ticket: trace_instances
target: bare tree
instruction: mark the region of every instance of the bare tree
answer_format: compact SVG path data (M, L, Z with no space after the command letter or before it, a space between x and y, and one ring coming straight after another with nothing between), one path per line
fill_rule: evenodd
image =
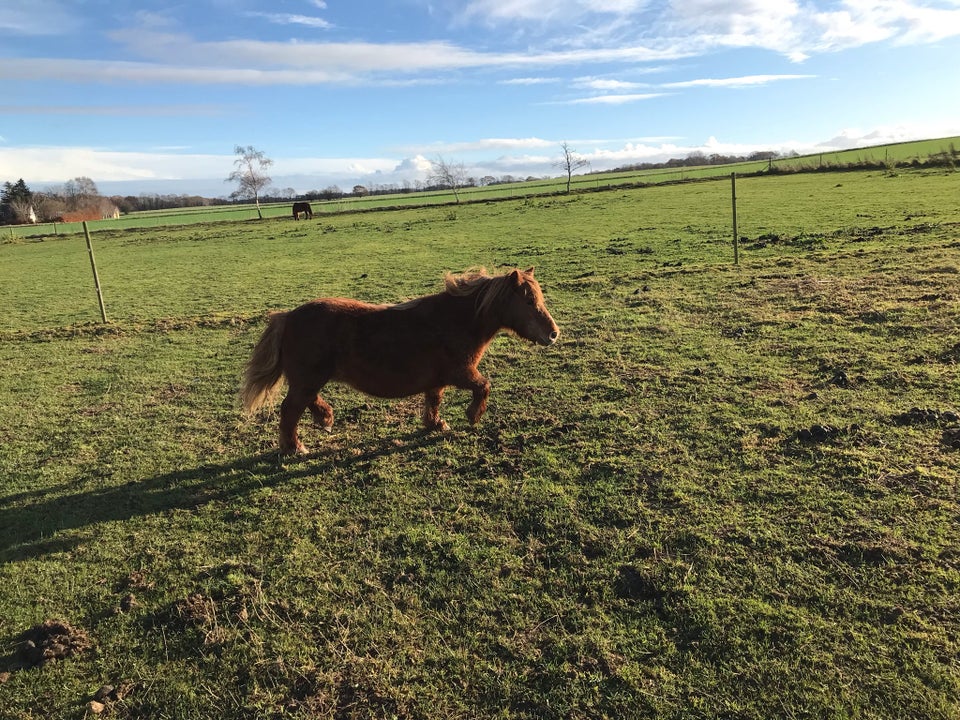
M589 166L589 161L581 156L573 149L569 145L565 140L561 145L562 155L560 159L555 165L561 169L567 175L566 188L567 195L570 191L572 175L577 170L584 167Z
M266 171L274 162L263 153L252 146L242 146L236 145L235 150L236 158L234 162L235 168L224 182L238 182L238 188L231 194L231 198L254 198L259 218L263 219L259 198L264 189L270 185L272 181Z
M55 186L47 189L47 193L62 200L68 210L80 210L94 204L99 197L99 192L94 181L87 176L79 176L65 182L62 186Z
M33 203L38 219L42 222L48 222L61 215L67 210L66 204L60 197L47 193L38 192L33 195Z
M34 223L38 220L34 209L30 201L17 199L11 201L9 205L14 222L18 224Z
M439 154L435 159L431 161L432 171L428 179L429 183L450 189L454 192L456 203L460 202L459 192L467 183L467 173L463 162L449 162Z

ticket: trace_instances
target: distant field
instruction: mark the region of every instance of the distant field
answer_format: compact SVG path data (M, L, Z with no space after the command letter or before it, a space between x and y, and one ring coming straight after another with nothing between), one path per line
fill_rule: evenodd
M731 172L747 175L765 172L772 168L786 172L807 171L870 164L892 165L926 161L931 157L960 150L960 136L779 159L728 165L577 175L572 179L571 190L576 191L608 189L612 187L708 179L729 176ZM255 220L258 216L253 204L138 212L126 215L117 220L95 221L87 224L94 229L120 229L201 223L230 220ZM323 215L411 206L446 204L454 202L453 192L417 192L406 194L379 195L311 203L315 213ZM460 194L463 202L477 202L548 195L566 191L565 177L463 189ZM0 228L0 241L49 234L69 234L82 232L82 223L64 223ZM291 218L291 202L262 205L264 218Z
M258 313L267 301L287 305L317 292L351 294L356 288L344 282L343 261L375 264L397 252L410 253L411 268L419 257L426 264L412 275L418 284L410 289L407 277L398 278L397 296L408 297L434 285L444 271L474 264L521 263L534 237L541 243L589 244L608 239L613 249L589 258L590 267L617 257L616 242L660 248L658 256L680 260L692 251L692 262L722 263L732 259L729 182L617 190L596 194L523 199L504 202L324 216L313 221L226 222L126 230L94 230L94 250L111 318L118 320L148 321L168 317L196 316L208 311L239 314ZM792 175L779 178L742 178L738 183L739 231L747 239L769 234L814 246L841 228L893 227L906 221L934 226L956 216L960 174L937 172L887 176L877 171L822 175ZM67 325L98 318L82 234L2 245L4 260L0 270L0 297L7 312L0 320L0 330ZM496 253L473 247L477 237L501 249ZM29 273L21 264L28 259L49 257L49 262L31 263ZM269 289L251 291L263 284L262 277L270 278ZM438 241L443 252L430 249Z
M354 214L330 212L310 222L225 220L142 228L94 230L93 240L110 323L100 324L84 238L76 235L0 243L0 708L0 716L25 720L81 718L99 689L110 718L790 718L957 718L960 704L960 174L943 169L750 176L738 181L741 265L732 265L729 182L707 182ZM267 313L324 294L390 303L440 289L442 272L483 264L492 270L535 265L562 339L546 351L505 335L494 342L480 368L493 382L488 413L476 428L463 417L468 396L451 390L441 408L451 432L425 436L418 431L419 400L380 401L334 385L324 392L337 413L333 434L302 427L311 455L293 460L275 455L276 415L243 419L237 403L238 380ZM61 628L43 668L25 641L43 642L51 619Z

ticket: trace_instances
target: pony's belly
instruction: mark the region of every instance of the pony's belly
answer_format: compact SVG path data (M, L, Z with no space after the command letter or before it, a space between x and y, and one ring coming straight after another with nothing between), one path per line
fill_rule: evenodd
M391 399L401 398L422 393L429 389L444 385L434 373L421 369L417 371L406 371L387 368L364 368L352 366L337 372L334 379L350 386L366 394L377 397Z

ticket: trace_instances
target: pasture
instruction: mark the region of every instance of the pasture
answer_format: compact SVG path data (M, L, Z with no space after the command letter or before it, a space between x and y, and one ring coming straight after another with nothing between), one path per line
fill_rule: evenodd
M903 170L763 177L738 181L741 264L732 266L729 182L711 182L290 220L100 230L92 236L110 323L101 326L82 235L0 244L0 711L10 718L78 718L97 710L116 718L589 718L955 718L960 707L960 173ZM276 415L244 419L237 398L241 374L268 312L328 294L389 303L440 290L442 273L478 265L494 270L533 265L562 336L547 350L501 335L479 367L493 383L486 416L473 428L462 415L470 394L451 389L443 402L448 433L421 433L418 398L383 402L331 384L324 394L337 413L332 435L301 424L308 457L276 455Z

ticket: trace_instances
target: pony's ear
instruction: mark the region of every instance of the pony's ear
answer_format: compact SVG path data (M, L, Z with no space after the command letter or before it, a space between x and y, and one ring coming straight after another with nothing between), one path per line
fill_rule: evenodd
M532 276L534 275L535 266L531 266L526 270L524 272L529 275Z
M514 285L518 287L523 284L523 280L520 273L519 269L513 269L508 276Z

